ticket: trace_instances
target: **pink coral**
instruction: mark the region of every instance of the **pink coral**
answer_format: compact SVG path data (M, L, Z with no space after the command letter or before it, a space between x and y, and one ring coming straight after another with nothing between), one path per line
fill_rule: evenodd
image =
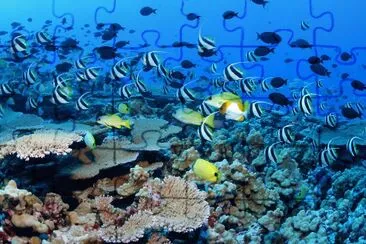
M55 226L65 226L66 224L66 220L65 218L69 205L64 203L62 200L60 195L53 193L47 193L46 197L45 198L41 213L44 219L51 220Z

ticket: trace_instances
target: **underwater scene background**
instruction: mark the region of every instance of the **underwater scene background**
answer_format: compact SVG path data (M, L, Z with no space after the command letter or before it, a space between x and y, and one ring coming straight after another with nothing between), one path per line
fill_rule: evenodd
M0 32L0 243L266 243L366 243L366 122L364 118L366 84L365 3L359 0L299 0L295 1L277 0L143 0L133 1L99 0L78 1L64 0L14 0L1 2Z

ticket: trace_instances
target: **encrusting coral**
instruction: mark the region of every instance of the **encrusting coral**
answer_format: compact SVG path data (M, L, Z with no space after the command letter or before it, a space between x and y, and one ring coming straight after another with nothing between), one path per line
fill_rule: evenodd
M48 193L45 198L44 203L30 192L24 190L18 189L16 183L11 180L5 188L0 193L0 206L2 210L7 212L11 224L19 228L32 228L34 232L43 233L47 233L53 230L67 225L66 220L66 214L69 207L68 205L64 203L59 195L54 193Z
M119 186L116 190L119 195L123 197L129 196L139 191L140 189L149 178L149 173L143 168L137 165L136 166L130 169L130 171L129 178L127 182Z

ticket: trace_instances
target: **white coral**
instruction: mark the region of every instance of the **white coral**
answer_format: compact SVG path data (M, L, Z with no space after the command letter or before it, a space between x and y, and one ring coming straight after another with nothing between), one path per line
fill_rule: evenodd
M72 149L68 147L74 142L78 142L82 140L82 136L76 133L72 132L68 132L60 130L37 130L33 134L22 136L13 140L7 141L0 151L0 159L8 155L15 154L19 158L28 161L32 158L43 158L47 155L52 154L61 155L65 155L71 152Z

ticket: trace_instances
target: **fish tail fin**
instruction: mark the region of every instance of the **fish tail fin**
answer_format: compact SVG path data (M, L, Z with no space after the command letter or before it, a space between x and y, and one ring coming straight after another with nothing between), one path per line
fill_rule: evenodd
M155 9L154 8L153 13L156 14L157 9Z
M209 115L205 118L204 117L205 124L206 124L212 128L214 128L214 121L215 115L214 113Z
M221 171L218 171L217 174L217 181L215 182L220 182L222 178L222 174Z
M123 124L126 128L131 129L131 125L130 120L127 120L126 122L125 120Z
M250 107L250 105L249 101L246 101L244 104L244 111L248 111Z
M257 33L257 40L261 39L260 38L260 35L257 31L256 35Z

